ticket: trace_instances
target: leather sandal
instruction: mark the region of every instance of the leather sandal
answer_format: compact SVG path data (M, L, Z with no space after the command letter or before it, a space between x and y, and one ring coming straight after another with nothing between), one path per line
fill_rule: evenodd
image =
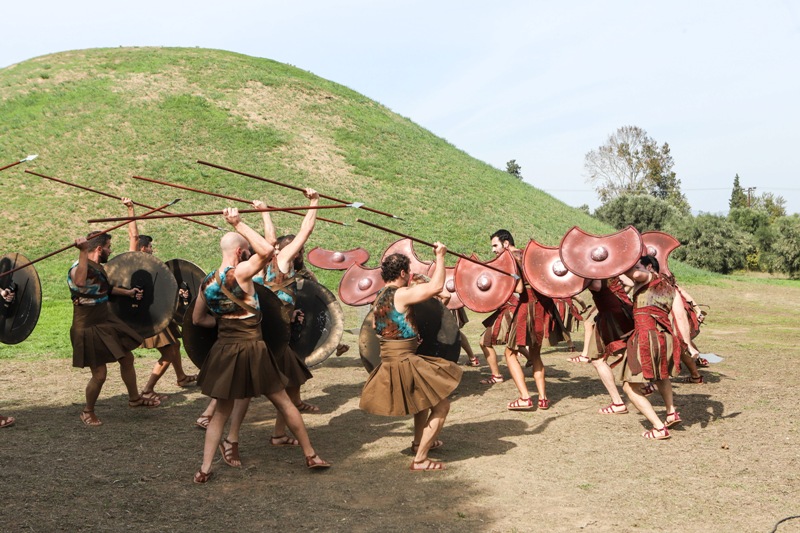
M666 421L665 426L667 428L671 428L681 423L682 421L681 417L679 412L676 411L672 413L667 413ZM669 418L672 417L672 420Z
M695 359L695 365L698 367L702 368L706 368L709 366L709 362L706 358L699 357Z
M302 413L317 413L320 411L319 407L315 405L309 404L301 400L295 407Z
M507 405L507 409L517 411L529 410L533 409L533 401L531 397L527 398L518 398Z
M505 381L502 375L490 375L489 377L484 379L480 380L479 384L492 385L497 383L501 383Z
M128 401L129 408L144 407L152 408L160 406L161 402L158 398L142 396L144 395L140 395L137 399Z
M549 399L543 398L545 399L539 399L538 402L538 409L542 410L546 410L550 408L550 403Z
M213 415L200 415L196 421L194 425L206 431L212 419Z
M197 375L185 375L184 379L177 380L177 385L180 387L188 387L196 384L197 380Z
M468 358L468 363L467 361L466 366L475 367L479 367L480 365L480 361L478 357L477 356L473 356L473 357Z
M298 440L285 434L278 436L270 436L270 442L271 446L276 447L296 447L301 445Z
M684 378L683 383L688 384L703 384L705 383L704 376L701 375L697 377L688 376Z
M580 355L579 355L567 359L567 361L572 363L579 364L583 364L588 363L590 362L590 358L586 356Z
M444 444L442 440L436 439L433 443L429 449L429 450L433 450L442 447ZM417 452L419 448L419 443L412 441L411 445L411 449L413 453Z
M412 471L418 472L425 471L441 470L445 470L445 465L443 462L430 460L431 459L424 459L421 461L413 461L409 468ZM424 468L417 468L416 466L427 462Z
M80 419L85 425L94 427L102 425L102 421L96 416L93 410L89 411L83 410L80 415Z
M650 430L643 433L642 436L647 439L654 440L665 440L670 438L671 436L666 426L659 429L654 428Z
M212 475L212 471L206 472L201 471L203 470L198 470L194 475L193 482L197 484L204 484L208 482Z
M15 418L10 416L6 417L7 416L0 416L0 428L8 427L13 425L15 422ZM83 414L81 417L82 421L83 419Z
M236 468L242 467L241 459L238 450L239 442L231 442L226 438L219 445L219 449L222 455L223 461L229 466Z
M626 414L629 412L627 408L625 402L617 404L618 403L612 403L605 407L599 409L597 413L604 414Z
M306 465L308 469L326 469L331 467L332 465L326 461L321 458L319 458L317 454L313 454L315 455L305 457ZM314 459L319 459L320 462L315 462Z

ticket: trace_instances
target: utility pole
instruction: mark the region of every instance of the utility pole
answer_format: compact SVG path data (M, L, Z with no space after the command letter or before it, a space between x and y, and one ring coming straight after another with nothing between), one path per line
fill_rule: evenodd
M750 208L752 204L752 192L756 190L756 187L749 187L745 190L747 190L748 204L748 208Z

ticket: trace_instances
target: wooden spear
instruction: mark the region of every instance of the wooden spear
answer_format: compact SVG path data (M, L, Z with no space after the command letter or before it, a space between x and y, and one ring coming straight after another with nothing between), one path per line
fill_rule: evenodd
M139 216L117 217L94 219L87 220L88 223L111 222L124 220L128 221L137 220L145 220L169 218L176 218L202 216L223 215L223 210L216 211L196 212L192 213L152 215L150 216L145 215ZM237 211L241 214L246 213L279 212L306 210L311 209L315 210L326 209L334 209L351 207L358 208L360 204L343 204L320 206L298 206L279 208L251 209L244 209Z
M75 246L74 241L73 243L33 260L26 264L5 272L0 273L0 277L8 275L25 268L47 258L65 251ZM96 233L93 237L108 233L114 230L126 225L127 221ZM160 207L155 208L148 212L148 214L158 211L161 211L166 208L171 206L180 201L180 199L176 199Z
M215 168L255 179L303 192L303 188L274 180L247 173L226 167L207 162L198 159L197 163ZM358 204L361 209L392 218L403 220L402 218L395 215L364 206L364 203L352 202L353 205ZM320 197L333 201L346 204L349 202L330 196L320 194Z
M434 246L433 243L428 242L406 234L360 219L355 221L369 226L398 236L409 239L415 242L432 247ZM445 252L460 258L483 266L487 268L504 274L513 277L515 280L520 278L517 274L508 272L468 256L449 250Z
M24 162L30 161L38 157L38 154L32 154L34 155L30 155L25 158L15 162L2 167L0 167L0 171L2 171L15 166Z
M118 196L95 189L45 175L33 171L27 170L25 172L42 178L87 191L114 199L120 200L123 198ZM220 231L226 231L222 227L213 225L208 223L188 218L184 218L185 220ZM139 203L134 201L133 204L147 209L159 210L150 205Z
M245 199L244 199L204 190L190 187L183 185L153 179L139 176L131 176L135 179L162 185L216 197L246 204L251 205L253 203ZM336 224L344 226L348 224L339 221L318 217L317 220ZM300 216L304 216L304 214L294 211L288 211L286 212ZM275 206L267 206L269 209Z

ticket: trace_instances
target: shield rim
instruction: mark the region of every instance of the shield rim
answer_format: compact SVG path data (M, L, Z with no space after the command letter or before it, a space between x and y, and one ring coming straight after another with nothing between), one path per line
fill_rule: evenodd
M304 357L304 361L308 367L317 366L326 360L335 351L342 339L344 330L344 318L341 306L336 298L330 290L322 284L306 278L303 282L303 288L297 291L304 291L307 284L311 284L316 287L317 295L323 302L330 315L331 322L333 326L328 335L324 343L317 346L308 355Z
M0 261L6 258L11 259L12 254L14 257L10 270L16 268L20 260L25 261L21 264L29 264L15 273L27 273L26 281L33 281L35 294L31 301L36 302L34 309L35 313L28 315L32 317L27 320L26 324L25 333L18 339L5 336L5 320L3 320L3 326L0 330L0 343L8 345L16 345L26 340L34 330L41 314L42 304L42 292L41 281L35 268L27 257L20 253L15 252L11 252L0 257ZM2 279L7 287L9 276L4 276ZM10 275L12 281L15 275ZM16 316L16 312L11 316ZM23 291L23 296L26 292L27 291Z
M365 267L357 264L353 264L346 270L341 279L338 288L338 295L341 302L351 306L359 306L372 303L380 290L385 284L380 273L380 267L374 268ZM377 287L374 291L364 295L360 298L352 299L348 295L343 293L343 287L346 281L355 276L356 270L377 274ZM358 280L363 279L363 275ZM356 287L358 282L356 281Z
M669 255L676 249L681 246L680 241L672 235L662 231L651 230L641 233L643 248L643 255L648 254L647 248L650 244L657 248L656 258L659 264L659 269L661 274L672 275L668 267L669 259ZM659 257L659 252L663 252L663 259ZM670 244L665 244L661 240L666 241ZM663 245L658 247L657 243Z
M174 269L169 265L173 264L177 265L181 263L184 264L189 265L190 270L195 270L201 274L199 283L194 290L195 298L198 292L199 294L199 289L207 275L200 266L190 261L180 258L174 258L164 262L167 267L173 273L179 288L180 286L177 278L174 274ZM180 303L179 298L176 298L175 310L173 313L173 319L182 325L184 317L179 313Z
M353 264L359 264L364 265L368 260L370 256L369 252L365 249L361 247L354 248L341 252L326 249L319 247L314 247L305 255L311 265L327 270L345 270ZM341 264L334 263L331 258L335 253L340 253L344 255L345 259ZM329 260L325 263L323 259Z

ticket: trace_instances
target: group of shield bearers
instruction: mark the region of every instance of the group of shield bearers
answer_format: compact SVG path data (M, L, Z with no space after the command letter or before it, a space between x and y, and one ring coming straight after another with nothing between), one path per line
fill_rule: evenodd
M221 237L221 265L204 279L191 315L194 325L218 329L218 337L197 376L187 375L181 367L177 324L147 340L108 310L109 295L141 299L141 289L111 286L102 266L111 254L111 236L91 233L74 241L80 255L68 272L68 283L75 309L70 335L73 347L73 366L91 369L91 377L86 388L86 403L79 417L88 427L102 424L94 408L107 375L107 363L118 362L131 407L158 407L165 398L153 389L170 364L174 366L179 386L197 384L212 401L197 423L206 430L203 460L193 479L195 483L207 483L217 449L228 466L241 466L238 434L251 398L265 394L279 412L270 444L280 447L300 447L308 469L323 469L332 466L314 451L300 413L319 410L300 399L300 387L312 375L303 361L291 348L276 354L267 348L258 325L262 316L254 284L268 285L288 307L295 304L296 261L315 226L316 210L308 210L297 235L278 239L268 213L263 212L264 236L244 223L235 208L224 209L223 219L235 230ZM659 262L653 256L644 255L623 274L587 283L596 308L589 325L583 353L572 361L593 363L613 402L599 411L603 414L623 414L629 412L619 394L608 361L618 357L624 390L633 405L653 424L642 436L658 440L670 438L669 428L682 421L673 403L670 376L679 373L681 358L692 371L692 382L703 382L696 369L698 351L691 340L698 328L697 313L692 321L686 311L697 310L686 293L675 284L673 278L659 274ZM429 279L420 282L412 276L407 255L391 254L381 262L383 286L372 305L375 330L381 342L381 364L368 376L359 406L369 413L392 416L414 415L413 471L444 470L445 464L428 458L429 452L444 445L439 436L449 410L449 396L461 381L462 371L453 361L416 354L419 333L412 306L444 293L446 246L434 243L435 266ZM492 373L482 384L502 382L494 346L505 345L506 364L520 395L507 405L509 410L526 410L534 407L517 354L524 355L533 371L540 409L549 409L541 351L544 336L560 323L556 301L538 292L521 276L512 296L487 319L480 345ZM138 389L131 350L141 346L159 348L161 355L145 388ZM497 255L509 251L522 273L522 254L507 229L491 234L492 251ZM152 239L138 234L134 220L129 225L130 249L152 253ZM663 422L647 399L648 385L654 385L665 401L666 415ZM312 188L304 191L313 207L320 197ZM0 428L14 424L14 417L0 417ZM123 199L133 217L133 202ZM228 436L221 437L230 417Z

